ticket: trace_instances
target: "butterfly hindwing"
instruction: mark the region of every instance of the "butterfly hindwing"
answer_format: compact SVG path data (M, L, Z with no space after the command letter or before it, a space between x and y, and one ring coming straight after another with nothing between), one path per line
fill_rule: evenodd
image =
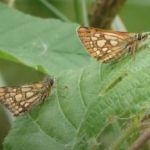
M16 87L0 87L0 102L6 106L13 114L17 116L18 115L24 112L29 110L34 104L38 104L39 102L43 100L49 95L51 88L53 82L48 82L50 83L45 82L45 80L43 81L34 83Z

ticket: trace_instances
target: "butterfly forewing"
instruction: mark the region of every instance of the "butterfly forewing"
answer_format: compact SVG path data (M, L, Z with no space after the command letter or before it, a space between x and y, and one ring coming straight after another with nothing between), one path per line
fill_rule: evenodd
M147 38L147 34L134 33L124 32L115 32L106 30L102 30L97 28L79 27L78 29L78 33L79 37L83 44L87 49L90 54L98 60L100 60L103 62L108 62L112 60L114 60L120 57L129 52L134 52L137 47L138 49L138 46L139 42L146 39Z
M3 104L16 116L24 112L29 110L33 105L38 103L48 97L49 94L51 90L51 86L53 85L53 80L48 77L49 79L46 78L46 80L44 79L43 81L25 85L17 87L0 87L0 102Z

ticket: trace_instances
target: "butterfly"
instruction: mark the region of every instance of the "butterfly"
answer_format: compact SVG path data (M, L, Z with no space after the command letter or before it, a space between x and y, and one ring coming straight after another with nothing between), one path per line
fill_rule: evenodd
M14 115L15 116L17 116L29 110L34 104L38 104L40 102L45 100L49 95L51 91L51 89L54 83L54 78L53 80L50 76L46 76L42 81L36 82L33 83L20 86L8 87L0 87L0 103L1 103L7 107Z
M150 33L142 32L144 33L139 33L121 32L113 31L98 29L100 28L84 27L79 27L77 31L80 39L83 44L90 54L92 56L98 60L100 60L105 63L110 62L119 58L129 53L130 53L134 54L136 50L140 47L141 42L145 41Z

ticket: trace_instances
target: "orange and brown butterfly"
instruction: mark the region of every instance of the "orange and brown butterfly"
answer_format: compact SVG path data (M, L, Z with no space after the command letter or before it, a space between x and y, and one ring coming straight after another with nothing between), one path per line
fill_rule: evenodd
M141 33L120 32L115 31L103 30L98 28L86 27L79 27L77 30L79 37L81 41L90 54L92 56L98 60L105 63L115 60L129 53L130 53L134 54L137 49L139 48L141 43L147 39L150 34L145 32Z
M20 86L12 87L0 87L0 103L1 103L7 107L15 116L17 116L31 109L34 104L38 104L40 102L44 101L49 95L51 91L51 89L54 83L54 78L53 80L50 76L46 76L42 81L36 82L33 83Z

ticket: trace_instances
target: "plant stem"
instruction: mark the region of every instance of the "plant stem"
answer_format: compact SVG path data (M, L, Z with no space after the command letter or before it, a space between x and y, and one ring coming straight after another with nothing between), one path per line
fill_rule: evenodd
M85 26L89 26L89 22L88 17L87 7L86 0L74 0L74 4L76 12L76 14L77 22Z
M119 10L123 5L125 1L126 0L96 0L96 1L93 6L93 7L92 11L93 10L90 15L90 25L94 27L106 28L110 28L112 21L118 12Z
M40 0L44 5L58 17L62 20L66 22L70 22L70 20L61 12L48 1L46 0Z
M82 14L83 18L84 26L89 26L88 17L87 13L88 15L87 10L86 0L82 0L81 2L82 6L81 4L82 8Z

